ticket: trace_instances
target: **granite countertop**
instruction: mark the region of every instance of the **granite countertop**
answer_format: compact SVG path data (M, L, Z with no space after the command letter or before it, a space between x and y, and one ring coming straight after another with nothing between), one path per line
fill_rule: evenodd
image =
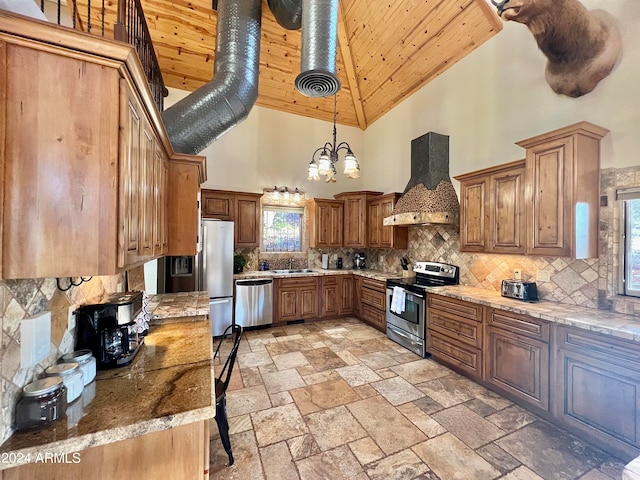
M173 321L178 318L185 319L189 317L201 320L209 316L209 296L207 291L195 291L193 292L187 292L149 295L149 310L152 322L156 324L161 323L166 320Z
M640 319L635 316L542 300L535 302L524 302L519 300L502 297L500 292L458 285L443 287L429 287L426 291L458 299L472 302L545 320L629 340L640 341Z
M98 372L95 380L86 386L82 396L71 404L75 413L59 420L42 430L14 433L0 448L0 470L35 460L38 455L71 453L211 418L215 416L215 400L212 355L213 351L210 322L206 316L200 320L188 316L152 326L132 364L125 367Z
M325 269L319 268L309 272L287 273L276 273L272 270L264 271L246 271L242 273L234 275L234 280L265 278L279 278L302 277L314 276L341 275L352 274L384 281L390 278L402 277L402 273L394 272L384 272L380 270L370 269Z

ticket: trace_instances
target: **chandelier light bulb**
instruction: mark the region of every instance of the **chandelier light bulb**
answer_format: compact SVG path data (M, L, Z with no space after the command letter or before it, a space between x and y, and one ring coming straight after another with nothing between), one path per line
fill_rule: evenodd
M325 149L325 151L320 155L319 159L318 168L318 173L321 175L326 175L330 173L332 165L328 154Z
M344 162L344 174L348 175L352 178L354 178L350 176L357 172L359 168L357 160L353 153L349 152L345 157Z
M307 180L316 180L316 181L320 179L318 165L315 160L312 160L309 165L308 173L308 177Z

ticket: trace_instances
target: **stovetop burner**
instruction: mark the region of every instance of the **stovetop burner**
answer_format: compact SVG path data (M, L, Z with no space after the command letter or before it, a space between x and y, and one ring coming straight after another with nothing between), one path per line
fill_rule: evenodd
M416 274L416 277L404 277L387 279L387 287L400 286L411 292L423 295L426 287L451 285L455 285L459 284L459 267L454 265L436 262L415 262L413 269Z

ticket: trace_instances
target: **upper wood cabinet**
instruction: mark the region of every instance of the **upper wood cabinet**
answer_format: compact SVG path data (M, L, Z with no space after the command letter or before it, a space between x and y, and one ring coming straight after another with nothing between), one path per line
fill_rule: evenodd
M201 193L202 211L203 218L212 218L221 220L234 221L234 244L236 248L257 247L260 243L260 202L261 194L241 192L203 189Z
M397 201L401 197L402 193L390 193L374 197L368 200L368 239L367 243L369 248L385 248L408 249L408 226L383 226L383 219L391 215Z
M309 220L310 224L309 243L310 247L314 248L323 247L341 247L343 244L343 202L338 200L316 199L311 199L309 202Z
M197 245L200 241L200 219L198 213L198 203L200 191L200 186L205 180L206 157L175 154L169 162L169 168L168 241L167 255L177 256L182 255L195 255L197 251Z
M346 192L334 196L336 199L344 202L344 219L343 242L343 247L362 248L367 248L367 236L368 228L367 213L368 213L367 204L368 200L375 196L381 195L383 192L361 191L356 192Z
M552 256L571 256L575 258L590 258L598 256L600 141L609 131L587 122L581 122L516 143L526 149L526 173L528 185L525 201L527 210L527 253Z
M168 208L174 198L169 190L171 177L169 163L174 154L136 54L131 46L84 34L51 24L39 23L35 29L31 20L3 13L0 28L0 182L1 213L0 278L28 278L111 275L166 254L169 248Z
M525 160L508 163L455 177L460 183L461 210L460 221L460 251L483 252L525 254L525 227L524 194Z

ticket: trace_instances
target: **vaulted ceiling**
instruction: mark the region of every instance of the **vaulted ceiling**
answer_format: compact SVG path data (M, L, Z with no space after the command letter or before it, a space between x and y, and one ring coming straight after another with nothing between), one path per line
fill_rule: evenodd
M501 30L501 22L494 9L483 0L339 0L339 10L337 72L343 86L337 95L338 123L365 128L399 103ZM211 7L211 0L141 0L166 86L192 91L212 79L217 14ZM333 98L307 98L295 90L294 81L300 70L301 32L285 29L277 23L265 0L263 6L258 105L300 115L331 121L333 117Z

